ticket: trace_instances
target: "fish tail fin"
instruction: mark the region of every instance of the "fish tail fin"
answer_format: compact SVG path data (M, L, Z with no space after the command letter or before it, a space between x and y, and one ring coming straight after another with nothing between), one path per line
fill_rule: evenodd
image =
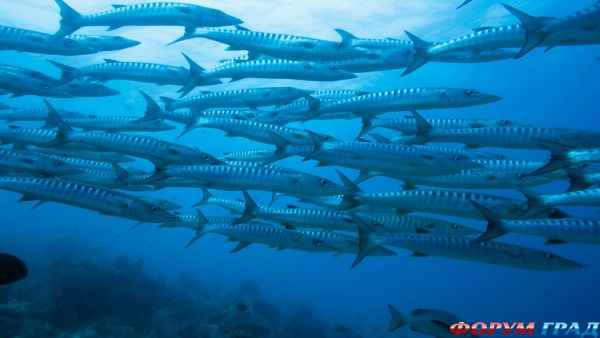
M503 7L520 21L522 26L526 32L526 37L525 42L521 49L514 58L520 58L525 55L545 41L549 34L543 30L544 23L554 18L542 17L536 17L528 14L507 4L502 4Z
M196 207L209 204L210 203L210 199L211 199L215 196L205 187L201 187L202 195L202 197L200 201L193 205L193 207Z
M551 155L549 162L543 166L526 175L529 176L535 176L544 174L548 173L568 167L570 164L564 154L573 149L566 145L561 144L556 142L545 140L536 140L537 143L543 148L549 151Z
M130 175L130 174L127 170L122 167L117 163L111 161L110 163L116 175L116 177L112 185L111 184L111 188L115 189L127 185Z
M335 32L339 34L342 40L341 39L340 45L341 47L345 47L347 48L352 46L352 42L356 39L356 36L347 31L342 29L337 28L336 27Z
M431 131L435 129L425 118L416 111L412 110L411 113L412 117L415 119L417 132L414 138L410 140L409 144L420 144L425 143L429 141L431 137Z
M257 204L248 192L244 190L242 193L243 193L245 201L245 208L243 214L232 224L236 225L249 222L255 218L257 210L259 210L259 206Z
M362 190L356 183L346 176L343 172L336 168L336 172L341 181L344 188L344 195L353 195L356 193L362 192Z
M203 75L206 70L198 64L186 54L182 53L185 59L188 63L190 68L189 71L189 76L188 81L183 87L178 90L182 97L186 95L194 89L202 80Z
M380 134L376 133L369 133L369 136L373 138L377 143L385 143L383 144L391 143L391 139Z
M202 36L196 31L198 30L188 30L186 29L181 37L178 38L167 44L167 46L169 46L177 43L183 41Z
M173 104L176 100L172 98L163 96L161 96L160 99L163 103L166 111L172 112L173 110Z
M198 221L195 226L196 235L187 243L186 248L190 247L192 245L207 233L207 225L209 224L209 220L206 217L202 212L202 211L198 209L196 210Z
M267 164L275 162L290 156L287 152L287 148L292 144L290 142L281 136L271 131L267 131L273 142L276 147L276 149L272 156L262 164Z
M133 122L137 123L151 121L160 119L163 111L154 99L153 99L146 93L140 90L139 92L142 96L146 103L146 109L143 117Z
M357 225L358 229L359 242L357 255L351 266L351 269L355 268L365 258L374 250L381 245L377 242L374 229L366 222L360 217L355 214L351 214L353 222Z
M491 240L502 236L507 233L502 224L502 217L488 208L482 205L471 199L469 201L481 214L487 222L487 226L484 233L474 240L475 243L479 243Z
M518 191L526 197L527 201L526 200L527 209L522 212L519 216L519 218L530 218L535 216L547 210L549 206L545 204L542 198L540 193L526 189L510 184L509 184L512 188Z
M407 31L405 31L406 34L413 43L414 47L415 53L413 61L405 70L402 76L408 75L421 67L430 61L430 57L429 50L431 48L432 44L426 41Z
M593 185L585 181L584 174L581 169L575 168L569 167L571 168L565 168L567 175L569 183L569 189L566 191L569 192L583 190L590 188Z
M326 141L326 139L321 135L312 131L308 130L305 131L309 134L313 144L313 151L304 158L303 161L308 161L315 158L324 152L323 145Z
M139 183L143 184L151 184L165 179L169 177L168 176L164 167L160 161L156 162L154 162L155 167L154 171L151 176L148 177L144 179Z
M61 75L60 82L65 83L67 83L71 81L75 78L75 73L78 69L74 67L69 66L52 60L47 60L61 71Z
M83 16L67 4L62 0L55 0L55 1L59 7L61 16L60 27L53 37L56 38L61 38L66 36L78 30L81 26L78 22L81 18Z
M45 147L52 147L62 145L66 143L68 134L74 131L73 129L65 123L56 109L46 100L43 100L48 110L48 114L46 122L44 126L45 129L57 128L55 139L43 145Z
M370 114L363 114L361 118L362 120L362 125L360 133L358 134L356 138L360 138L366 134L376 128L374 127L373 126L373 122L374 116Z
M466 0L462 2L456 9L459 9L467 5L473 1L474 0Z
M407 320L406 315L401 312L391 304L388 304L388 308L391 316L390 322L388 327L388 331L391 332L396 330L406 325L407 325Z
M189 123L186 124L184 128L181 132L176 138L177 140L189 133L198 128L202 125L203 121L207 121L206 120L201 118L203 111L197 110L192 109L190 112L191 112L192 118Z

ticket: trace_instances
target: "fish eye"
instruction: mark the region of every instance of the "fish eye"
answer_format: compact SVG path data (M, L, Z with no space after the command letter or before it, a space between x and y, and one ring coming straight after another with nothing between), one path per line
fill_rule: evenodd
M322 243L322 241L318 239L314 238L316 239L313 239L312 243L315 245L321 245Z
M62 162L58 161L56 161L55 164L55 166L60 167L62 166Z
M478 92L472 89L467 89L466 91L467 95L472 96L474 96L478 94Z
M329 185L329 181L326 179L320 179L319 182L321 185L325 186Z
M456 157L455 155L453 159L456 161L462 161L464 158L460 156L457 155Z
M504 119L506 120L501 120L501 125L505 125L503 126L509 125L512 123L510 122L512 121L508 120Z
M154 206L150 208L151 212L156 213L159 209L156 207Z
M329 69L330 70L336 72L334 71L338 71L338 68L334 66L330 66Z
M546 253L545 256L546 259L551 260L555 260L557 258L554 254L550 253Z
M69 39L67 39L64 41L67 46L70 46L74 44L74 41Z
M452 224L452 228L458 230L460 227L458 224Z
M50 85L46 83L43 83L43 88L48 89L50 89Z
M516 176L518 179L523 179L525 175L524 173L517 173Z
M204 160L209 161L211 159L209 155L208 154L204 154L203 157Z

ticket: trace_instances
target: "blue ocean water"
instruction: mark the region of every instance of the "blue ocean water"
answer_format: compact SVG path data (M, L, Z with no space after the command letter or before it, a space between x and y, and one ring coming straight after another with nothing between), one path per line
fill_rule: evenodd
M15 203L19 195L1 190L2 222L0 226L0 250L18 255L29 264L30 276L22 284L0 289L0 302L9 303L13 298L1 294L19 289L44 290L57 257L109 262L122 255L133 261L142 260L145 273L177 288L187 288L179 282L182 274L190 275L208 285L206 293L226 293L248 280L254 281L261 290L261 297L286 312L301 304L307 304L323 322L348 326L365 337L386 337L389 316L386 304L393 304L404 312L423 307L451 311L470 321L566 321L598 321L600 296L597 286L600 268L598 247L574 243L547 248L539 238L511 235L500 240L551 251L582 263L583 269L553 272L539 272L432 257L414 258L400 248L396 257L369 257L354 270L348 270L354 256L274 250L257 244L234 254L229 253L234 244L217 235L207 235L190 248L184 246L194 234L186 229L160 229L150 224L131 229L135 222L50 202L32 211L30 203ZM501 96L503 101L478 107L422 112L428 117L447 117L509 119L538 126L600 130L598 107L600 79L599 51L597 46L556 47L547 53L538 48L522 59L478 64L431 63L403 78L402 70L362 73L356 79L333 82L249 79L207 88L214 91L269 86L291 86L308 90L349 89L372 91L414 87L446 87L471 88ZM476 0L461 10L455 10L456 1L413 0L407 1L379 0L366 3L352 0L319 1L259 0L207 0L193 3L218 8L244 20L246 27L259 31L288 33L338 41L334 28L343 28L361 37L391 37L405 39L404 29L431 41L442 41L465 34L475 27L516 23L515 19L493 0ZM103 58L187 66L180 53L184 52L201 65L207 67L243 53L224 51L225 45L202 39L189 40L172 46L165 45L181 35L182 27L124 27L111 33L142 41L141 45L126 50L72 57L48 56L0 50L0 62L35 69L58 77L60 72L46 61L53 60L77 67L102 62ZM107 85L123 93L117 96L100 98L50 99L57 107L98 115L141 114L145 105L137 90L143 90L153 97L176 96L177 87L111 80ZM1 1L0 24L48 32L56 31L60 17L54 2L47 0ZM178 141L218 155L231 151L270 147L247 139L225 137L221 131L199 128ZM551 16L564 15L591 4L584 0L548 0L541 2L513 0L511 4L529 13ZM343 140L352 140L360 130L360 120L294 122L291 126L329 134ZM202 197L200 189L170 188L148 194L172 200L189 208ZM316 168L313 163L292 158L277 164L338 180L332 167ZM81 13L93 13L110 8L110 0L70 1ZM400 189L400 182L377 178L360 186L367 191L387 191ZM40 97L2 98L0 102L19 107L42 106ZM505 154L519 158L546 159L547 153L504 150ZM564 208L578 215L597 217L597 209ZM228 215L216 206L206 206L201 209L208 215ZM405 328L388 336L394 337L421 337ZM252 192L257 201L266 204L271 197L269 193ZM83 28L79 33L104 34L105 28ZM240 198L241 193L215 191L219 197ZM174 141L177 131L156 134L161 138ZM464 221L468 224L483 229L482 222ZM565 187L561 185L543 188L550 192ZM521 197L518 193L506 191L507 196ZM343 169L352 178L356 171ZM132 0L123 0L123 4L137 3ZM336 332L341 338L350 333ZM281 206L293 199L279 201Z

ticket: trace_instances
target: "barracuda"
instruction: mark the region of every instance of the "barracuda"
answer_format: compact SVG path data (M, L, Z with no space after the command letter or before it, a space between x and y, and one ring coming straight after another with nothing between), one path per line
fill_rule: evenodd
M402 134L415 135L418 131L417 120L413 117L405 117L397 119L389 119L373 118L367 115L362 117L362 128L358 137L361 137L367 133L377 128L383 128L395 130L401 132ZM497 127L512 126L516 124L515 122L507 119L499 120L467 119L453 118L435 118L431 119L426 119L427 123L436 129L464 129L490 127Z
M170 111L185 108L192 108L198 110L205 110L211 108L226 108L247 107L251 108L255 107L287 104L295 100L308 95L306 91L290 87L266 87L262 88L241 89L228 91L214 92L202 92L200 95L184 99L176 100L166 97L160 97L165 105L165 110Z
M572 14L560 18L546 17L534 17L511 6L504 4L503 5L510 13L520 20L522 26L525 31L525 40L516 58L523 56L538 46L548 41L549 38L557 33L571 31L597 31L600 27L600 3L596 1L593 5L587 7ZM548 47L553 47L553 44Z
M523 25L516 24L494 27L483 27L475 29L473 33L439 43L431 43L423 40L408 32L406 33L414 44L415 51L415 55L413 60L407 68L404 75L408 74L418 69L430 61L443 61L443 59L451 55L457 55L461 53L468 53L477 58L480 54L492 53L497 50L501 50L504 48L519 48L527 43L527 32ZM543 45L549 49L558 45L577 45L600 44L600 39L597 33L593 32L577 31L564 31L556 34L548 39ZM522 56L520 52L506 51L514 57L518 57Z
M177 216L165 210L142 199L116 191L71 182L52 179L28 178L0 177L0 189L8 190L23 194L20 202L39 200L40 204L47 201L51 201L96 211L106 215L117 216L144 222L159 223L177 221Z
M12 50L50 55L66 55L64 56L94 54L97 50L86 45L71 37L67 37L60 39L53 39L50 35L38 32L12 27L4 26L0 26L0 49L5 50Z
M74 96L63 88L57 87L55 82L49 82L43 79L38 79L19 72L8 72L3 66L0 70L0 89L5 90L9 93L11 93L13 98L30 95L49 97L69 98Z
M88 150L72 149L74 148L67 145L65 147L61 147L57 149L51 148L41 148L37 147L33 149L36 152L41 153L52 156L57 156L69 158L73 158L96 161L105 161L107 158L116 163L127 163L136 161L136 159L132 157L126 155L113 152L103 152Z
M368 206L379 209L395 209L399 214L403 214L415 212L423 212L451 216L478 219L482 217L478 209L473 206L470 201L473 200L479 203L495 210L500 214L507 218L516 218L524 212L526 207L525 203L521 201L505 197L491 195L482 193L444 190L408 190L408 191L377 193L368 193L360 192L353 195L348 195L344 196L341 206L346 209L351 209L360 206Z
M57 88L59 88L64 90L74 97L101 97L112 96L120 94L120 92L98 83L84 79L75 79L74 81L64 84Z
M568 168L566 170L570 185L568 191L584 190L594 186L600 185L600 171L589 172L585 172L580 169Z
M141 44L141 42L135 40L129 39L119 36L103 36L81 35L73 34L65 37L67 39L71 39L81 44L86 47L91 48L98 52L107 51L112 51L121 50L129 48L134 47Z
M373 226L374 230L378 233L387 234L385 233L404 234L434 234L451 237L462 237L476 234L480 234L480 232L460 224L433 218L419 216L405 215L364 213L366 214L357 214L363 219Z
M472 160L482 165L482 168L464 170L456 174L436 176L413 176L389 174L385 176L401 179L404 183L404 189L411 189L417 186L429 186L462 189L509 189L511 185L522 187L531 187L549 183L555 180L563 180L565 176L560 174L536 177L528 175L531 170L542 165L542 162L530 161L504 160Z
M310 132L313 142L313 146L295 146L285 139L273 133L269 133L277 149L266 163L274 162L292 156L298 156L303 157L307 160L313 159L319 162L318 166L340 165L370 173L378 172L386 173L391 165L395 173L403 169L405 174L413 173L416 167L405 160L416 159L423 163L436 161L435 155L448 160L441 169L433 167L424 168L425 172L415 175L427 175L427 171L433 175L440 175L460 172L461 170L477 168L483 166L469 160L478 159L486 159L495 160L504 159L504 155L482 152L476 152L466 149L424 145L415 145L407 146L399 144L364 142L349 142L333 141L327 146L328 141L319 135ZM403 161L391 162L393 158L402 157Z
M462 129L443 129L435 128L428 123L424 118L414 111L412 115L416 118L418 131L416 135L409 143L416 144L427 142L456 143L462 143L472 148L477 147L491 147L528 149L543 149L539 140L548 140L574 147L600 147L600 133L596 132L572 129L556 128L545 128L526 126L490 127Z
M46 155L30 151L0 149L0 172L13 174L32 176L42 175L51 176L59 176L69 174L78 173L79 171L69 167L67 162L57 159L52 158Z
M595 220L577 219L572 218L520 220L505 219L491 210L474 202L471 203L479 210L487 222L487 226L486 230L481 236L476 239L476 242L482 242L491 240L502 236L509 233L516 233L546 238L546 244L560 244L568 242L596 244L600 244L600 221Z
M357 228L350 213L346 212L323 209L306 209L293 206L283 209L258 206L248 193L244 191L245 202L242 215L235 223L245 223L256 218L262 219L278 223L289 228L315 228L329 231L336 230L355 232ZM376 228L379 233L423 233L446 234L452 236L462 236L479 233L477 231L452 223L425 217L403 216L380 214L376 215L370 214L364 214L365 219L382 224L384 228ZM231 202L227 205L222 201L210 201L210 202L237 212L240 205Z
M576 269L583 267L579 263L556 255L552 253L506 243L492 241L488 242L476 242L472 239L456 237L447 237L427 234L413 235L379 235L374 232L371 226L358 217L354 216L355 222L359 225L360 251L353 264L354 267L363 260L374 249L383 245L389 245L412 251L413 257L436 256L446 258L500 265L521 269L545 271L552 271Z
M501 99L500 97L479 92L472 89L430 88L411 88L409 89L403 89L379 92L375 92L335 102L322 104L318 110L320 116L337 113L344 113L349 112L359 116L366 114L371 115L376 115L394 111L407 111L425 109L437 109L467 107L485 104L495 102Z
M550 160L544 165L538 168L530 173L532 176L545 174L572 166L580 166L590 162L600 162L600 147L589 149L572 149L575 148L562 143L558 143L540 139L536 142L543 148L551 152Z
M97 64L80 68L76 68L59 63L55 61L49 61L54 65L61 70L61 81L64 83L77 79L85 78L103 82L114 80L125 80L141 82L152 83L159 85L172 85L185 86L191 77L198 75L192 72L198 67L190 58L184 55L190 66L190 70L180 67L159 64L135 62L122 62L110 59L104 59L104 63ZM209 79L197 84L204 86L220 84L221 81L214 79ZM190 88L185 94L194 88Z
M527 204L528 208L520 214L520 218L530 218L557 206L577 206L600 207L600 189L593 189L573 191L558 194L544 195L529 190L521 189L517 189L527 197Z
M471 157L461 155L451 150L447 151L443 148L426 148L367 142L353 142L329 141L315 134L311 133L314 145L311 152L305 156L305 160L315 159L322 165L338 165L350 168L372 172L389 173L401 173L417 175L440 175L460 172L461 170L481 167L481 165L471 161ZM278 137L278 135L270 134L275 141L278 149L274 159L285 157L294 151L301 150L297 154L304 153L308 149L299 147L295 149L289 147L290 143Z
M236 137L234 136L242 137L259 142L269 144L273 144L273 135L277 135L293 145L309 145L313 144L312 138L308 132L303 130L271 124L246 120L218 118L210 118L198 116L192 124L188 125L179 137L188 133L199 127L219 129L225 132L227 136ZM321 135L319 137L329 140L334 140L333 136Z
M260 149L252 149L250 150L241 151L233 152L229 152L219 158L220 160L227 161L245 161L252 162L263 163L267 161L272 158L275 152L274 150Z
M335 67L307 61L296 61L280 59L263 60L249 61L240 63L219 65L211 70L205 71L199 76L193 77L185 88L197 86L199 82L210 79L230 78L232 82L241 80L247 78L290 79L313 81L334 81L352 79L356 77L355 74L341 70Z
M171 178L178 178L187 180L187 184L180 185L195 187L201 186L233 191L246 190L254 190L287 193L298 196L307 195L321 196L343 194L347 193L350 187L341 186L327 179L298 171L270 166L244 165L213 165L211 166L170 166L163 168L157 168L153 176L141 183L149 184ZM168 183L173 184L178 181Z
M16 109L12 112L8 113L0 114L0 120L4 120L8 122L21 121L46 121L48 117L48 109L44 107L45 108L20 108ZM60 115L63 119L72 119L85 118L89 116L85 114L78 112L61 109L57 109Z
M52 117L57 123L58 129L55 134L55 138L42 146L49 147L71 143L92 146L101 151L112 151L143 158L149 160L158 166L162 166L166 164L203 164L208 165L224 163L209 154L200 150L175 143L164 141L151 137L113 133L95 132L75 132L67 125L62 120L54 108L47 101L46 103Z
M237 29L208 28L201 28L192 33L188 33L172 43L193 38L204 38L223 43L230 46L226 49L231 51L248 50L251 59L258 55L266 55L277 58L300 61L321 61L347 59L371 55L366 51L353 48L347 48L339 43L300 36L274 33L256 32L237 26Z
M72 33L83 27L98 26L108 26L110 31L125 26L184 26L189 33L198 27L215 27L241 24L242 21L219 10L195 5L165 2L146 3L131 5L112 5L114 9L90 15L81 15L62 0L55 0L60 9L61 19L59 31L55 35L56 39Z
M114 132L127 131L152 132L167 131L175 129L175 127L166 123L161 120L154 119L154 116L158 115L160 108L153 102L148 102L145 117L141 119L134 116L104 116L90 115L85 117L67 118L62 114L59 116L62 121L71 127L83 129L85 131L97 131ZM58 127L61 122L55 118L59 115L47 113L46 122L43 128L50 129Z

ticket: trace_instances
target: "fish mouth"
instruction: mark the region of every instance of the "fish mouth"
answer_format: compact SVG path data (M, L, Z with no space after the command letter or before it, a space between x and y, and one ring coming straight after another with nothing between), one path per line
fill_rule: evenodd
M481 94L480 97L483 102L487 103L491 103L503 100L503 98L499 96L488 94Z

